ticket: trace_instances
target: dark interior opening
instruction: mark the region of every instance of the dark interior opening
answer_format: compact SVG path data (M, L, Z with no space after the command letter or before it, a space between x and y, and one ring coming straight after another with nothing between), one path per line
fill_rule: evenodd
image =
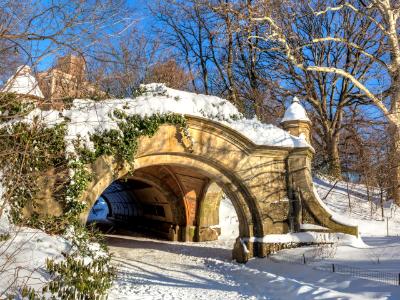
M174 218L169 200L163 192L151 185L142 181L132 179L114 181L101 195L94 204L89 214L87 224L95 226L102 231L108 233L120 234L139 233L148 236L168 239L172 228L175 226Z

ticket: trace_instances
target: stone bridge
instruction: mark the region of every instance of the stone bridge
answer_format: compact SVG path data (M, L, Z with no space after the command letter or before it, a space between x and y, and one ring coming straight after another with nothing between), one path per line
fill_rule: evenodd
M265 146L258 146L238 132L222 124L199 117L187 116L189 131L192 138L191 143L182 143L182 138L176 126L163 125L154 136L141 138L134 164L135 170L133 174L129 174L128 167L116 163L112 157L101 157L91 166L96 176L81 198L89 203L89 209L80 217L86 222L90 209L97 199L102 195L109 207L109 218L122 223L130 222L134 219L139 220L141 226L150 227L171 240L182 241L206 241L218 238L218 209L223 192L230 198L235 208L239 221L239 235L233 253L234 258L244 262L252 256L263 257L269 253L269 247L258 239L270 234L281 234L300 231L303 224L313 224L325 227L327 231L341 232L358 235L357 228L336 221L326 209L316 194L312 181L311 166L313 151L312 147L297 148ZM303 135L309 140L310 121L304 120L287 120L282 123L284 128L294 135Z
M165 125L151 138L145 137L141 138L134 164L134 172L128 172L129 166L123 166L112 157L101 157L90 166L95 176L81 198L90 205L80 218L85 224L91 208L101 195L109 206L109 219L116 223L127 224L135 222L140 226L150 228L171 240L182 241L206 241L218 238L218 209L223 192L227 195L234 205L239 221L239 236L234 247L233 256L239 261L244 261L253 256L264 257L270 250L269 246L261 241L267 234L282 234L304 230L303 224L312 224L323 226L325 231L342 232L357 235L358 230L339 221L331 214L318 197L313 186L311 168L313 153L311 146L300 147L279 147L255 145L252 141L238 132L218 122L198 117L186 116L192 141L187 141L175 126ZM296 98L286 112L282 122L283 128L295 136L302 137L310 143L310 120ZM54 198L55 179L50 178L38 178L39 186L45 186L35 208L26 208L28 215L31 209L44 214L61 215L63 210ZM7 91L21 93L18 81L9 81L10 86ZM36 82L29 72L29 68L23 68L20 76L28 76L32 82ZM42 98L42 93L35 89L35 93L21 92L30 97ZM33 90L33 86L23 90ZM55 175L53 169L49 175ZM161 101L168 101L165 96Z

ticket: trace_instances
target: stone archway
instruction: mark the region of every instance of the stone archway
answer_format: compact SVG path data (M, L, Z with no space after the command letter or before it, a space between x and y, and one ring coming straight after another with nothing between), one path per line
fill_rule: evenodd
M133 178L145 180L161 189L162 180L153 174L144 171L156 168L169 170L171 177L179 178L178 168L205 178L203 187L197 190L195 198L184 188L181 180L176 179L176 189L180 189L181 195L178 201L182 201L186 217L185 222L181 226L179 235L183 241L203 240L201 232L207 231L204 214L207 205L204 201L215 204L218 200L210 198L212 193L207 196L207 186L214 182L226 193L233 203L239 219L239 238L235 246L234 257L243 262L253 256L263 257L268 253L268 249L262 242L262 237L268 234L283 234L293 230L299 230L300 224L304 222L324 226L329 230L349 233L357 235L357 228L349 226L336 219L332 215L320 201L313 188L311 172L312 149L307 147L301 148L258 146L239 133L224 125L207 119L187 116L191 142L183 139L177 126L163 125L153 137L145 137L140 140L139 147L135 160ZM91 166L95 177L81 198L91 206L105 189L115 180L128 177L129 167L111 157L101 157ZM82 216L82 221L86 220L88 210Z
M157 179L147 177L140 177L143 173L143 169L148 169L152 167L183 168L204 176L208 180L204 182L207 186L209 181L215 182L230 198L237 212L239 220L239 229L241 237L252 237L256 232L258 237L263 235L260 217L255 214L259 211L245 202L250 198L245 198L249 193L246 188L240 185L238 178L230 178L221 171L214 167L190 157L168 154L170 155L153 155L137 158L135 162L135 167L136 171L129 177L127 169L123 168L116 172L113 168L112 158L102 158L95 164L104 170L97 170L96 174L100 177L98 181L94 181L83 197L88 204L88 209L92 206L96 200L111 183L120 178L133 178L141 180L146 180L150 185L157 184ZM181 198L185 203L181 206L185 209L186 220L185 224L180 223L182 233L185 237L182 240L192 241L197 240L195 235L198 228L198 220L203 218L203 214L197 214L199 203L208 193L203 194L203 187L198 196L190 200L195 203L191 203L186 194L182 191ZM90 210L87 210L81 217L82 221L86 220ZM189 192L193 190L186 190Z
M190 140L182 136L179 127L171 125L164 125L151 137L144 137L139 140L139 146L132 169L132 163L123 162L114 157L101 156L89 167L93 178L80 198L87 204L87 210L80 215L82 223L86 223L90 208L98 198L114 181L124 179L146 183L151 187L154 194L159 194L165 208L171 211L170 218L157 218L163 225L172 226L170 237L175 240L190 241L200 241L212 238L210 231L211 223L206 220L207 206L218 206L218 193L207 192L207 187L213 183L217 184L231 200L235 208L239 221L239 235L234 248L234 257L239 261L244 261L253 256L263 257L271 251L271 247L263 242L264 235L297 232L314 226L300 226L305 223L322 226L326 232L341 232L358 235L357 227L347 225L346 222L337 217L322 203L314 189L311 171L313 152L311 147L285 147L256 145L240 133L221 123L198 117L186 116ZM60 206L54 194L56 181L47 181L38 200L37 211L43 214L58 214ZM146 203L151 204L152 193L149 189L143 196ZM195 180L186 180L189 176ZM155 220L154 216L149 217Z
M218 239L218 233L213 227L218 224L218 209L223 189L228 193L232 193L226 185L217 177L193 166L193 162L186 162L174 163L164 162L158 157L157 164L139 159L141 165L131 174L127 174L111 182L102 180L94 187L95 191L104 189L101 195L93 194L88 194L84 200L89 202L89 207L100 197L108 201L110 214L107 219L120 226L128 227L135 224L134 220L141 217L142 227L147 221L151 222L153 228L149 228L149 232L157 232L159 236L175 241L204 241ZM163 214L148 214L141 212L143 207L161 209ZM242 235L249 236L246 230ZM87 212L82 217L83 221L86 217ZM186 166L190 163L191 167Z

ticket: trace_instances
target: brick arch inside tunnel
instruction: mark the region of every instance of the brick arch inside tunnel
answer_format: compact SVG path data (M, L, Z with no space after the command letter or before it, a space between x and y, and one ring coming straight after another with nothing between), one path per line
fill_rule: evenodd
M120 228L144 231L174 241L197 241L214 240L218 238L218 228L214 227L219 224L218 208L223 194L221 188L211 179L195 169L180 166L162 165L140 168L132 174L119 179L111 183L99 197L107 204L108 212L106 220L115 229Z

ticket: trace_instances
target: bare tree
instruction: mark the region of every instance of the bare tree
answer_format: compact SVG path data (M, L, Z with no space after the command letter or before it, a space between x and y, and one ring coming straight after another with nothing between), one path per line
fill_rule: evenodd
M265 25L263 34L249 36L250 40L258 44L257 49L267 54L274 80L280 84L276 87L281 90L281 95L301 95L309 104L314 125L314 146L319 149L317 162L331 174L337 177L341 177L341 166L339 146L341 132L346 125L344 121L354 105L367 102L366 98L349 78L343 78L340 74L333 72L314 72L314 66L328 65L332 68L342 70L351 74L353 78L360 79L369 78L373 64L370 58L362 56L347 45L329 39L324 42L315 42L316 38L323 36L332 36L347 40L351 43L358 43L364 47L379 48L378 30L369 31L369 39L365 38L364 28L369 28L371 21L365 21L348 11L338 11L334 13L315 16L305 2L296 2L290 1L274 2L274 7L267 1L259 1L250 8L251 21ZM279 30L280 38L274 33Z
M88 62L90 78L100 86L102 90L116 97L131 97L135 94L140 84L142 84L152 65L159 60L160 50L159 44L156 39L153 39L139 32L137 26L132 26L124 32L120 39L116 42L112 39L106 40L96 52L94 56L87 57Z
M207 32L205 26L207 23L204 7L197 0L184 1L162 0L149 7L153 14L165 28L159 29L161 39L165 45L179 50L181 55L181 59L187 67L192 78L192 83L193 87L196 92L201 91L206 94L210 93L209 71L208 64L211 58L207 48L208 48ZM199 76L200 80L196 81Z
M150 83L154 82L159 83L165 83L169 87L182 90L186 90L188 88L189 84L192 79L189 74L189 73L184 70L175 60L168 60L164 62L163 61L154 63L149 69L144 79L144 83Z
M0 3L0 56L2 63L0 70L0 75L3 80L10 75L10 72L15 72L16 64L29 65L35 71L51 64L55 57L68 53L76 53L82 56L97 56L102 44L109 39L118 40L123 32L135 23L125 0L109 1L69 1L63 0L47 1L23 0L21 1L4 1Z
M151 10L158 22L155 27L160 35L162 47L171 50L171 54L177 62L186 67L192 79L192 88L197 92L217 95L226 98L236 105L240 111L251 117L257 115L260 119L270 122L276 122L277 116L282 113L283 104L274 98L274 83L267 79L269 70L264 64L264 56L257 51L256 46L249 42L247 38L250 33L258 32L259 25L249 22L244 16L251 5L251 1L211 0L198 0L182 1L160 0L151 6ZM240 28L246 29L244 33Z
M314 1L310 3L306 1L259 1L253 7L252 20L267 25L267 29L261 34L254 36L256 40L260 39L271 44L270 50L278 51L290 62L293 68L309 73L336 76L342 81L346 80L352 85L359 96L366 99L375 105L387 119L391 126L391 134L393 138L393 153L397 160L400 156L400 85L399 81L400 71L400 49L398 31L398 25L400 10L398 1L384 0L377 0L359 1ZM300 43L291 35L287 33L288 28L287 24L310 15L316 20L329 15L335 15L339 13L345 14L357 19L357 23L364 24L358 28L360 37L355 40L346 35L334 35L323 31L311 37L307 43ZM310 63L301 59L301 53L315 45L320 46L328 43L336 48L345 45L348 49L364 59L369 60L371 65L368 73L363 76L359 77L347 69L333 64L330 59L315 63ZM400 169L398 161L392 166L393 174L393 196L400 204L400 187L399 183ZM334 20L334 26L340 28L342 23ZM280 12L284 8L286 12L284 20Z

